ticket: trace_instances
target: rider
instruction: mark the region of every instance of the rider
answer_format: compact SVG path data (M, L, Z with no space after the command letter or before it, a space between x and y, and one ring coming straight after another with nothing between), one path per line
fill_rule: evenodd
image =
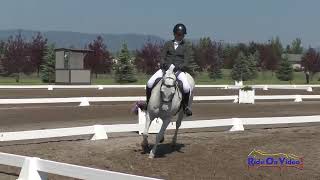
M187 33L185 25L181 24L175 24L173 31L174 36L174 40L167 41L164 45L163 49L161 51L161 57L160 68L148 81L146 89L147 103L148 104L151 94L151 92L156 80L163 77L164 72L169 68L172 63L175 66L174 71L177 75L177 79L181 81L183 85L183 97L182 102L184 111L187 116L191 116L192 114L191 108L189 106L189 99L192 90L187 80L187 77L185 73L187 69L188 62L193 58L193 52L192 47L190 43L185 41L184 37Z

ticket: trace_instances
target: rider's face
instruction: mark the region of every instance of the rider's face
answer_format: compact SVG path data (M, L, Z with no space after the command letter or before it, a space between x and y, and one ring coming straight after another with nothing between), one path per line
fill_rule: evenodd
M178 32L174 34L175 40L179 41L183 40L184 36L184 33L180 32Z

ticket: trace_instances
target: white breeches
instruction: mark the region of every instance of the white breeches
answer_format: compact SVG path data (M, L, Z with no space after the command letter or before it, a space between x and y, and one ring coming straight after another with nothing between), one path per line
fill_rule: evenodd
M181 82L182 80L183 85L183 89L184 93L188 93L189 91L193 91L192 90L188 82L186 74L183 72L182 72L178 75L177 80L178 78ZM161 69L160 69L148 80L147 84L148 88L152 88L153 84L154 84L156 79L159 78L161 78L163 75L163 73Z

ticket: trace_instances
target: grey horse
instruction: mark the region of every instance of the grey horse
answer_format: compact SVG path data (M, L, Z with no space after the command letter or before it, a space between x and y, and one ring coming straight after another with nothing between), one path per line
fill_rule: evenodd
M183 110L181 107L182 95L178 87L175 74L173 70L175 66L171 65L169 69L166 72L163 78L157 84L153 89L151 95L148 105L146 115L146 122L144 131L142 135L143 136L143 140L141 144L142 148L146 151L148 148L148 134L151 123L154 119L158 118L162 119L163 123L159 132L156 137L156 142L149 154L149 158L154 158L156 153L157 147L159 143L163 142L164 138L164 134L166 129L174 116L177 115L178 117L176 123L176 128L174 136L172 140L172 145L174 146L176 145L177 137L178 130L181 124L181 122L185 115ZM195 85L194 80L190 74L186 73L188 81L192 90L194 89ZM190 108L193 98L193 93L191 93L189 100Z

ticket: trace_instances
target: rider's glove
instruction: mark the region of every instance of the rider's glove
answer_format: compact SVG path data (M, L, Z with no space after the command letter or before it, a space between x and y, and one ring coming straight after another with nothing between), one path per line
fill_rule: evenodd
M176 66L175 66L173 70L176 74L177 71L181 71L180 67Z
M162 64L161 64L160 68L165 71L169 68L168 65L169 64L164 63Z

